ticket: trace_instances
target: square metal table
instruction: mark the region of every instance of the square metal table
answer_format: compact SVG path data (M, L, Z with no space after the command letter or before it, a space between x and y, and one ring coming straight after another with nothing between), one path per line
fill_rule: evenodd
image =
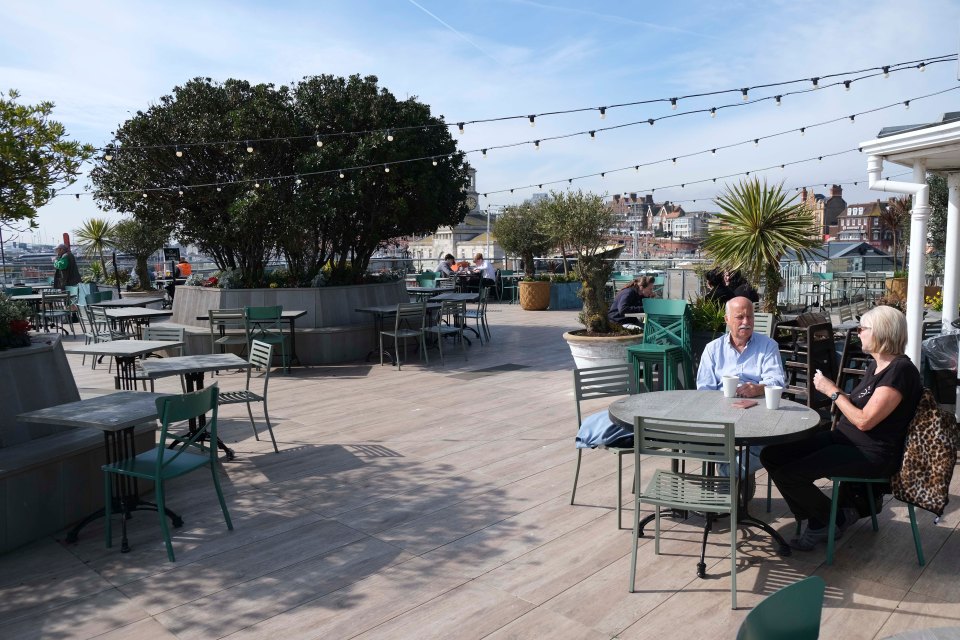
M144 355L170 348L182 347L184 343L180 341L115 340L82 345L76 345L64 351L70 355L71 353L114 357L117 367L117 374L115 378L115 388L136 391L136 361Z
M296 341L295 320L306 315L306 310L283 310L281 313L281 320L287 323L289 328L290 344L290 349L291 353L289 358L290 364L301 364L296 352ZM219 316L222 319L233 320L231 319L244 320L243 314L226 314ZM195 317L200 321L209 321L209 314L201 314ZM221 338L224 334L225 328L221 325Z
M153 380L164 377L177 376L184 376L187 393L204 388L204 380L205 372L223 369L250 369L249 362L232 353L206 354L155 359L141 362L141 369L146 376ZM234 460L235 452L218 438L217 447L224 451L228 460ZM202 415L197 421L190 420L190 431L193 433L206 422Z
M103 431L106 465L135 457L135 426L155 421L157 417L156 399L170 395L130 391L121 391L116 393L54 406L18 415L17 419L22 422L51 424ZM157 505L140 499L137 479L129 477L114 475L111 498L114 510L121 513L122 542L120 551L126 554L130 549L127 537L126 522L131 512L137 510L157 510ZM105 508L100 508L87 516L67 534L66 541L70 543L76 542L80 530L87 524L105 515ZM170 517L174 527L182 527L182 518L167 508L166 515Z
M158 303L164 303L164 297L134 297L130 298L124 298L107 300L89 305L106 308L143 307L149 304Z
M119 308L106 308L105 312L108 318L123 325L128 325L132 327L135 333L138 338L142 337L142 327L150 325L151 318L164 317L168 317L172 315L172 309L159 309L135 307L121 307Z

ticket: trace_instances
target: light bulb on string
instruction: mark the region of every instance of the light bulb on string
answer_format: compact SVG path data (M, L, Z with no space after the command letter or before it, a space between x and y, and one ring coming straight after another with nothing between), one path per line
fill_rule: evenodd
M818 89L819 87L819 77L814 77L812 78L811 79L812 85L814 89Z
M605 119L606 117L606 107L600 107L599 109L600 119Z
M743 88L742 90L741 88L743 102L744 101L748 101L749 99L748 92L748 88Z
M75 195L75 199L78 200L80 199L80 194L78 193L76 194Z
M482 151L482 157L485 159L487 156L487 149L485 148L480 150Z
M882 68L883 72L883 76L884 78L888 78L889 77L890 67L888 66L883 66Z
M389 129L386 136L386 140L391 143L394 139L394 137L391 130L390 132Z
M904 101L905 110L909 110L910 106L910 100L905 100L907 101Z
M302 182L301 178L297 177L295 181L295 184L298 185L302 184Z
M605 179L605 174L603 171L600 175L601 178L604 179Z
M260 183L255 181L254 186L255 189L259 189L260 187Z
M145 191L143 194L142 192L142 196L144 199L148 198L148 195Z
M218 186L216 188L217 193L218 192L222 192L222 187Z
M389 173L390 172L390 168L388 165L384 165L384 171L385 173Z
M671 107L674 110L676 110L678 105L678 99L674 97L670 99Z
M345 173L341 170L339 173L339 178L344 179L345 177Z
M639 172L639 167L640 169L639 165L635 165L635 167L634 167L636 172Z
M655 124L656 120L652 118L648 119L648 123L651 127L652 126Z
M323 142L320 138L318 134L316 137L316 146L319 148L323 146Z
M782 102L781 101L782 96L780 95L776 95L775 98L775 104L777 107L781 106Z
M754 143L755 147L759 145L759 138L755 138L754 141Z
M535 115L529 115L528 118L529 118L529 122L531 127L535 127Z
M712 150L711 148L711 152L714 156L715 155L717 150L718 149L714 148Z
M181 148L177 147L175 151L175 153L176 157L181 158L183 157L183 152Z
M853 124L855 123L855 115L850 115L849 118L850 123Z
M717 111L715 107L711 107L710 112L711 117L714 118L716 117L716 113Z
M540 140L534 140L535 150L539 151L540 149Z
M112 146L107 148L105 151L104 158L108 162L113 160L114 156L114 149Z
M249 141L247 141L246 144L246 149L247 153L251 153L255 152L253 147Z
M801 136L804 136L805 134L805 127L801 127L799 130Z
M925 70L925 62L920 62L918 66L918 69L920 72L924 72Z
M592 131L589 131L590 138L595 140L596 138L596 131L594 130L590 130Z
M674 156L672 159L673 164L676 164L677 160L676 156L675 158Z
M845 80L843 83L846 91L850 91L851 85L852 80Z
M437 159L433 159L432 161L432 165L435 167L438 166L438 161Z
M461 122L457 124L458 128L459 134L464 134L464 124L465 123Z

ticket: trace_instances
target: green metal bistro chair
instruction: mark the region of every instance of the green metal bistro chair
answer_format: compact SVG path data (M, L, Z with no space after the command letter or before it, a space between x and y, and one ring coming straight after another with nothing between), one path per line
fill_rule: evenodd
M103 466L105 498L105 539L107 548L112 547L112 504L111 476L116 475L153 481L156 504L169 561L175 561L167 520L165 505L165 482L206 466L210 468L220 506L229 531L234 528L223 495L218 476L217 447L201 447L202 453L195 453L201 442L201 437L208 435L211 442L217 442L217 385L213 384L205 389L189 394L161 397L156 400L157 410L161 425L157 446L134 457ZM194 433L188 436L177 437L170 433L171 424L199 417L209 413L206 423ZM171 449L167 446L175 442L187 445Z
M426 326L426 303L398 303L393 330L381 330L379 338L380 354L380 363L382 367L384 350L383 343L384 336L392 337L394 341L394 355L398 372L401 368L401 360L399 354L399 342L403 339L404 347L404 359L406 359L406 349L407 339L414 338L419 341L420 355L422 360L426 351L424 334L423 330Z
M512 304L518 303L518 280L513 277L503 277L515 275L515 271L503 269L499 271L500 281L500 286L499 290L501 303L505 298Z
M631 367L625 363L607 366L595 367L574 370L574 387L578 430L583 421L581 406L582 401L603 398L637 394L637 382ZM617 507L618 529L622 527L622 464L623 456L633 453L633 448L611 447L602 447L617 456ZM578 448L576 465L570 501L571 505L575 504L575 499L583 449Z
M890 482L890 478L861 478L855 477L833 476L830 518L828 532L826 564L833 565L835 546L836 520L839 501L839 492L842 482L857 482L867 484L885 484ZM907 503L910 522L919 566L924 566L925 560L920 539L919 531L916 519L915 508L913 504ZM868 487L866 493L870 508L873 531L879 531L878 521L876 516L877 512L873 491Z
M185 328L161 325L145 326L142 332L142 339L148 341L160 341L185 343ZM150 391L154 393L155 381L143 372L138 360L132 379L146 382L149 381ZM176 357L184 355L184 345L172 347L161 350L169 357ZM186 392L185 380L181 375L180 379L182 392ZM148 357L162 357L159 352L150 353Z
M644 300L644 330L643 343L630 348L631 357L637 362L643 364L645 382L649 386L651 379L650 372L654 363L660 366L664 381L663 388L668 390L677 388L678 382L674 373L678 363L682 367L685 385L692 388L694 381L692 366L691 325L686 300L666 300L649 298ZM672 380L675 386L669 385Z
M243 308L235 309L208 309L208 317L211 345L211 353L224 353L229 345L242 345L246 349L247 341Z
M267 402L267 394L273 350L273 346L255 339L251 344L249 358L250 367L246 370L246 384L244 389L235 391L220 391L218 398L218 404L222 406L232 404L246 404L248 413L256 440L260 440L252 412L251 402L262 402L265 420L275 452L279 452L268 413ZM259 394L251 390L251 376L255 368L263 371L263 381L262 392Z
M443 347L443 338L447 336L453 336L460 346L465 360L467 360L466 342L463 333L466 322L466 303L462 301L443 301L435 322L426 326L421 330L426 334L436 336L442 366L444 364Z
M465 319L474 319L476 326L476 332L480 340L482 346L485 337L488 342L491 336L487 319L488 293L488 288L480 286L478 293L478 300L474 309L467 309L465 313Z
M818 576L811 576L780 589L767 597L753 608L740 626L736 640L818 640L825 589L825 581Z
M726 463L735 469L736 459L734 422L691 421L637 417L634 428L635 486L633 540L629 589L632 594L635 590L640 507L645 502L655 508L655 554L660 555L660 507L707 513L706 537L716 514L730 513L731 596L733 609L737 608L736 572L737 520L737 474L727 477L684 473L671 470L657 469L645 490L641 491L640 482L643 458L667 458L673 461L693 460L703 463ZM698 568L698 576L706 575L702 556Z
M280 346L281 360L285 373L289 373L289 359L286 350L286 336L283 331L282 312L283 306L269 306L265 307L245 307L244 312L247 345L248 353L253 340L258 340L268 344Z

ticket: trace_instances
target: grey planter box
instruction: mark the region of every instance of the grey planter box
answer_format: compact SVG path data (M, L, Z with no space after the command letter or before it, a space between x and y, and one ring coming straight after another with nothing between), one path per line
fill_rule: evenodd
M568 282L564 283L551 283L550 292L550 301L549 308L552 310L573 310L582 308L583 303L578 294L582 285L578 282Z

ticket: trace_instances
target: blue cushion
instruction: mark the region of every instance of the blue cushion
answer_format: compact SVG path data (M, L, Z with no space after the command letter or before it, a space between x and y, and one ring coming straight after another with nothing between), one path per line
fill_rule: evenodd
M612 424L607 410L602 410L586 417L582 422L576 438L576 448L594 448L602 446L629 448L633 446L633 430L622 426Z

